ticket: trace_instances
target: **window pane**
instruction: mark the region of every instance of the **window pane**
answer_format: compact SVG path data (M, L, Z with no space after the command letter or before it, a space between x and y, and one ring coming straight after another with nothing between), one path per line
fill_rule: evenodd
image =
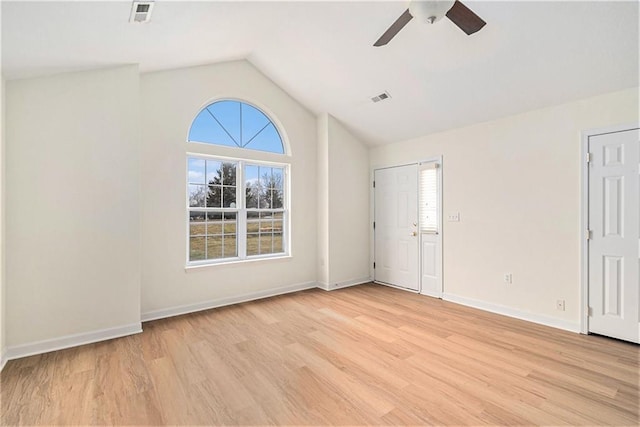
M217 259L222 257L222 248L223 236L207 236L207 259Z
M271 233L273 230L273 221L269 220L261 220L260 223L260 232L263 233Z
M277 233L273 235L273 249L274 253L279 253L284 252L283 243L283 236L281 233Z
M237 246L236 242L237 240L234 234L230 236L226 235L224 237L223 247L223 251L224 251L223 255L225 258L230 257L236 257L237 255Z
M270 209L271 207L271 191L267 188L261 185L261 189L259 201L259 208L262 209Z
M258 181L259 173L259 166L249 164L245 166L245 178L246 182L256 182Z
M259 187L256 183L246 182L245 198L246 208L258 208L259 191Z
M236 163L226 162L222 164L222 184L225 185L236 186Z
M205 184L205 161L202 159L192 158L188 158L188 182L194 184Z
M223 194L223 206L227 208L232 207L230 208L235 208L236 206L236 187L229 186L225 186L222 188Z
M222 171L221 162L216 161L212 160L206 160L206 183L210 184L214 184L221 185L221 175Z
M282 220L274 220L272 224L273 231L276 232L280 232L280 234L283 230L283 224Z
M193 237L189 239L190 243L190 248L189 252L190 252L189 260L192 261L201 260L205 259L205 237Z
M189 218L190 222L204 222L206 218L206 216L205 212L199 211L190 211L189 214Z
M268 254L273 252L272 249L272 236L269 232L269 234L262 234L261 232L260 239L260 254Z
M273 175L272 186L273 188L282 191L284 187L283 186L284 172L282 168L273 168L273 170L272 177Z
M240 114L241 102L226 100L216 102L207 107L207 108L238 146L240 146L240 124L241 112Z
M218 208L222 208L222 187L217 185L209 185L208 190L206 204L207 207Z
M281 190L274 190L276 189L272 190L272 200L271 207L274 209L282 209L284 206L283 195L283 191Z
M246 147L255 150L279 153L284 153L284 150L282 140L279 134L272 123L271 123L254 138Z
M259 254L259 235L256 233L251 233L247 234L247 248L246 248L248 257L249 256L251 255L255 255Z
M191 126L189 134L189 141L201 142L227 146L237 147L238 146L233 140L225 131L221 125L216 121L208 109L204 108L194 120Z
M191 237L196 236L204 236L206 233L206 228L205 223L190 223L190 235Z
M269 181L271 177L271 168L269 167L259 166L259 176L258 183L259 181L258 203L258 207L261 209L270 208L270 193L268 189L269 187Z
M224 216L224 234L227 235L231 234L234 235L236 234L237 226L236 213L225 213Z
M258 232L259 230L260 225L259 221L253 220L249 220L247 223L247 232Z
M208 212L207 215L207 221L220 221L223 217L223 213L221 212Z
M256 137L271 121L260 111L251 105L246 104L242 104L242 134L243 146Z
M272 173L272 168L270 167L260 167L260 174L261 186L265 188L272 188L272 182L273 178Z
M205 197L205 185L188 185L189 197L189 207L204 207Z
M207 223L207 234L210 235L218 235L223 234L223 224L222 219L213 219L211 217Z
M259 182L258 178L259 174L259 167L252 165L247 165L245 168L245 202L247 208L258 208L258 202L260 190Z

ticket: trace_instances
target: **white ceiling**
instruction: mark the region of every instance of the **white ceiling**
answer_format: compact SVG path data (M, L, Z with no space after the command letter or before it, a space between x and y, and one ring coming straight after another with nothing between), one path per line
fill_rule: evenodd
M6 79L30 77L68 71L137 63L144 72L246 58L270 78L315 113L330 112L371 145L384 144L599 94L639 85L639 2L620 2L540 2L502 1L486 2L467 0L466 4L488 23L480 32L468 37L446 18L432 26L413 20L385 47L375 48L371 45L406 8L407 2L370 2L354 1L332 2L224 2L156 1L150 24L128 24L131 2L110 1L36 2L2 0L2 71ZM386 90L393 98L375 105L368 99Z

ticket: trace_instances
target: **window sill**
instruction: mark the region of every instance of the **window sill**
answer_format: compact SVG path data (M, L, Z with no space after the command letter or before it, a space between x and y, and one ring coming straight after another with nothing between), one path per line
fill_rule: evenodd
M292 256L287 254L280 254L282 255L258 257L243 259L233 259L211 263L203 264L186 265L185 269L186 273L223 266L236 265L250 263L269 261L279 261L292 259Z

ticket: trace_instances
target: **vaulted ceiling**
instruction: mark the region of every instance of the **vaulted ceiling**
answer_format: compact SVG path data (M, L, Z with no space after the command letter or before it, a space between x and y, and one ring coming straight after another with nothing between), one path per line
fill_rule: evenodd
M374 42L407 7L407 2L350 1L240 2L156 0L151 22L143 24L128 23L131 1L82 1L60 2L2 1L2 71L6 80L135 63L146 72L245 58L314 113L329 112L370 145L384 144L639 85L639 2L633 2L468 1L463 2L487 22L485 28L470 37L446 19L430 26L414 19L385 47L372 47ZM388 90L392 99L373 104L370 98Z

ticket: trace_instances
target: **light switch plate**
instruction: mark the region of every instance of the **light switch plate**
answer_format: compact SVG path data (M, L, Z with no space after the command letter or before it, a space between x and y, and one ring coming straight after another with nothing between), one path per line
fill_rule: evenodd
M459 222L460 220L460 213L458 212L454 212L456 213L449 213L447 216L448 221L453 222Z

